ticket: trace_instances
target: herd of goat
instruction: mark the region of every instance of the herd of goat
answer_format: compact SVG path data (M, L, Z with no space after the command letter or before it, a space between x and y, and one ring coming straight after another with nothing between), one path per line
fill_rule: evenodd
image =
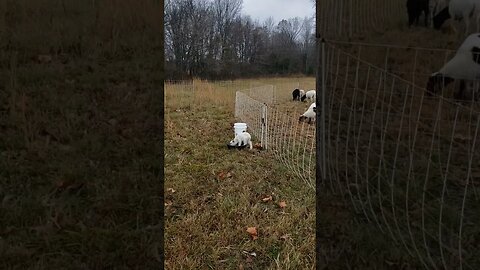
M426 91L427 95L432 95L438 93L448 85L455 82L454 98L458 100L464 100L477 101L480 95L480 32L475 33L468 35L470 26L470 20L476 20L477 31L479 31L480 25L480 0L407 0L408 24L410 28L413 24L418 25L419 18L423 13L425 20L425 26L428 27L430 17L434 29L440 29L445 22L450 19L465 22L465 32L466 38L459 48L454 56L439 70L431 74L426 84ZM292 95L294 101L299 101L312 100L313 102L307 110L300 116L299 121L303 121L307 120L310 124L315 118L316 111L315 96L315 90L306 91L299 89L294 89Z
M451 83L456 81L460 84L454 93L454 99L467 100L477 100L479 96L480 62L480 33L468 34L470 29L470 19L476 20L477 31L479 31L480 15L480 0L407 0L407 7L409 28L414 22L417 26L419 18L423 13L425 20L425 25L427 28L430 17L435 29L440 29L445 22L450 19L458 21L463 20L465 23L465 35L468 35L452 59L451 59L438 71L433 73L428 80L426 86L427 93L430 95L437 93L446 86Z
M310 90L306 92L303 90L297 88L293 90L292 95L293 97L293 101L302 101L302 102L307 100L309 101L313 101L313 102L309 107L306 112L305 112L300 116L299 121L308 121L309 125L315 119L316 109L316 91L314 90Z
M429 25L430 18L434 28L439 29L449 18L457 21L464 20L465 24L465 35L469 34L470 20L473 19L476 21L478 31L480 20L480 1L476 0L407 0L407 7L409 26L414 25L412 24L418 25L419 18L423 12L424 18L424 23L426 27Z

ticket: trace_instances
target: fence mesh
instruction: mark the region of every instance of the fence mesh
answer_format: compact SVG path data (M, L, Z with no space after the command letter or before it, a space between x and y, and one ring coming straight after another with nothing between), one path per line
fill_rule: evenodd
M315 125L312 123L300 122L299 118L301 114L294 106L299 102L292 102L292 91L301 85L297 82L277 85L264 85L236 92L235 117L240 120L247 123L248 129L260 141L262 145L267 151L271 151L277 159L281 161L284 165L313 189L315 189ZM289 103L292 108L284 105Z
M392 51L401 48L387 47L377 60L372 52L366 53L367 47L349 45L349 51L338 44L328 42L324 45L326 49L326 108L321 111L325 113L325 169L327 176L321 188L340 194L359 215L359 220L376 224L380 230L406 249L409 254L419 259L425 268L463 269L477 269L480 264L480 254L478 237L480 230L475 226L480 220L479 200L480 166L479 132L480 112L476 103L469 101L455 102L448 94L428 96L422 83L430 75L427 70L441 67L442 63L437 57L426 65L415 65L423 55L412 49L413 59L405 66L414 65L410 72L400 72L408 68L393 65ZM443 63L452 54L448 51L443 51Z
M323 37L331 39L346 39L360 35L369 32L376 32L385 30L394 25L399 21L406 20L406 0L401 0L319 0L318 8L320 17L317 21L318 26Z

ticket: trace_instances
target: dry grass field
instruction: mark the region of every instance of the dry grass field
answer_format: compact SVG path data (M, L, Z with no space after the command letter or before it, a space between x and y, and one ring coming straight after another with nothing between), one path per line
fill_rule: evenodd
M0 269L155 269L160 267L161 249L161 176L162 172L161 97L163 61L161 7L157 1L44 1L1 1L0 8L0 263Z
M227 150L226 143L233 138L233 134L235 91L263 84L272 84L291 93L292 89L287 84L292 81L300 81L300 84L314 84L314 78L278 78L274 79L240 80L232 82L218 82L194 81L194 92L191 85L172 84L166 83L165 88L165 243L166 269L315 269L315 200L314 191L275 158L270 151ZM248 227L255 227L259 236L255 239L246 231ZM281 202L286 202L284 208L280 207Z

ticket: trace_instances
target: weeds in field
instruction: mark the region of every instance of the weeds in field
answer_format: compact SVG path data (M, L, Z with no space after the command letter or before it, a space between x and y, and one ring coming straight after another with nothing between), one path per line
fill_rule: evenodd
M161 147L161 75L163 67L163 52L161 48L161 22L158 3L126 1L133 5L127 6L117 1L52 1L46 0L33 3L28 1L2 1L0 12L0 182L0 269L38 269L157 268L161 258L160 231L161 207L160 203ZM145 27L150 22L154 28Z
M226 144L233 135L233 111L235 91L249 85L264 82L256 80L243 80L232 84L195 81L195 94L192 96L181 92L180 88L166 85L165 156L165 187L175 189L174 193L167 191L165 195L166 201L166 269L177 269L181 267L199 269L203 268L230 269L239 267L269 269L314 269L315 209L315 200L313 191L305 186L302 181L292 175L289 170L277 162L269 151L228 150ZM188 107L181 98L192 99L192 106ZM190 92L188 86L183 92Z

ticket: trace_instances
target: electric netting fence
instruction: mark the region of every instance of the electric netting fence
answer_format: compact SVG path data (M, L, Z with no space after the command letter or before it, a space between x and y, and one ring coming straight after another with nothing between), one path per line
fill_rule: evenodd
M323 151L325 176L321 188L341 195L359 215L357 220L376 224L379 230L405 249L409 254L419 259L426 269L478 269L480 263L479 232L476 225L480 220L480 153L479 140L480 112L478 104L475 100L454 101L449 91L436 95L426 95L425 84L431 70L439 69L452 55L452 51L431 50L424 54L426 50L382 46L370 46L350 43L347 48L342 44L327 41L322 45L325 52L324 61L325 108L321 110L325 117L324 132ZM400 56L409 61L398 61ZM432 56L434 52L443 57Z
M296 87L300 87L298 82L285 85L266 85L240 91L236 92L235 117L246 123L249 130L261 144L264 149L273 153L275 157L313 189L315 189L315 126L313 123L299 122L299 116L304 112L301 112L293 106L304 103L295 103L290 100L292 90ZM281 106L285 103L293 104L289 109Z

